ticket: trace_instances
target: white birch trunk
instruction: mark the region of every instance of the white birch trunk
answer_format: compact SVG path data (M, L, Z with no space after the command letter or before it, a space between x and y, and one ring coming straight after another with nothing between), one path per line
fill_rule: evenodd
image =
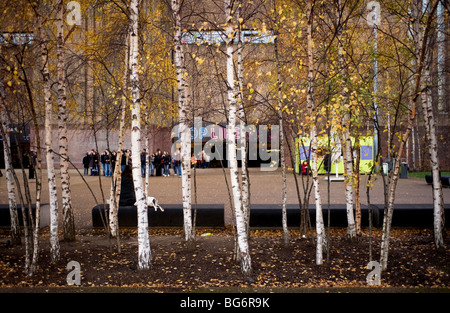
M5 168L5 172L7 187L8 199L10 216L11 230L11 234L12 244L17 245L21 243L20 235L20 231L18 218L17 207L17 203L15 193L14 179L12 171L13 171L10 155L10 146L8 133L6 131L8 123L6 122L5 117L6 112L4 112L4 108L1 108L1 113L3 132L1 132L7 136L3 142L4 152Z
M345 182L345 191L346 205L347 221L348 225L347 230L348 237L352 239L356 236L356 228L354 216L353 211L353 197L353 186L352 188L353 180L353 160L352 147L351 140L349 132L349 114L345 112L343 121L344 127L343 133L344 143L344 161L346 177Z
M323 262L323 253L325 240L325 231L323 219L321 200L319 183L317 159L317 132L315 124L314 109L313 88L314 72L313 74L314 67L313 52L312 25L313 21L312 16L312 5L311 0L307 0L307 18L308 22L307 27L307 46L308 62L307 60L308 71L307 80L308 78L307 101L307 106L310 118L312 119L311 140L311 166L315 200L316 218L316 234L317 238L316 243L316 264L321 265Z
M434 225L433 225L435 245L437 249L445 248L443 236L444 220L443 200L442 185L439 170L439 161L437 153L437 141L435 121L433 110L430 85L431 81L430 80L429 69L427 68L423 74L425 92L421 94L422 105L424 116L426 133L428 134L427 139L428 147L430 158L430 164L433 181L432 187L434 214ZM428 62L427 67L431 64Z
M416 114L416 102L420 92L422 74L426 65L428 38L431 25L431 17L436 9L438 2L435 2L430 5L430 13L423 34L420 28L420 19L422 7L422 0L416 0L412 2L411 10L413 18L414 16L413 29L415 42L415 48L417 60L417 69L415 75L413 98L411 104L410 111L407 122L407 127L402 137L397 153L397 158L395 164L392 180L389 189L387 212L384 217L383 224L380 258L380 262L381 270L386 270L387 268L391 226L394 206L396 187L398 181L400 164L399 160L402 158L407 141L411 133L413 127Z
M227 151L230 168L230 175L232 188L234 209L235 213L237 235L241 264L241 269L244 275L251 276L251 257L248 242L246 222L246 217L243 211L240 185L239 180L239 174L236 150L236 132L235 130L237 110L236 89L233 59L233 48L232 44L234 35L231 22L232 6L231 0L225 1L225 13L227 21L226 34L226 53L227 83L228 116L227 135Z
M127 80L129 69L129 36L127 35L125 39L125 47L124 70L124 74L122 83L121 98L119 132L118 148L117 151L115 168L113 170L113 175L111 184L109 212L109 219L110 235L114 237L118 236L119 227L118 222L118 210L121 187L121 161L124 142L125 128L126 105Z
M247 143L246 120L244 106L244 101L243 90L244 86L243 77L243 70L244 66L243 61L243 49L241 33L240 33L242 25L241 20L240 22L241 6L242 0L239 0L237 4L238 5L237 14L238 12L239 32L237 56L238 60L237 72L239 91L239 95L238 99L239 103L238 108L238 112L240 124L240 138L241 160L241 177L242 199L242 205L245 218L245 222L247 229L247 237L249 236L250 226L250 182L247 163L247 155L248 147Z
M150 262L151 256L150 243L148 231L148 216L147 212L148 208L146 199L144 195L143 182L141 175L141 163L140 159L141 147L141 120L140 103L139 80L138 70L139 66L138 31L138 20L139 12L138 10L139 0L130 0L130 20L131 24L130 31L130 67L131 65L130 78L132 99L131 122L131 140L132 162L132 170L138 216L138 268L142 270L150 268Z
M318 147L317 146L317 133L316 126L313 124L311 132L311 167L313 184L314 190L314 194L316 214L316 234L317 238L316 247L316 264L319 265L323 263L323 252L326 248L325 228L323 218L321 199L319 181L318 173L317 154Z
M40 209L41 201L42 179L42 153L41 149L40 142L39 130L36 116L32 119L34 119L36 131L36 140L37 144L36 151L37 156L36 169L36 208L34 228L33 235L33 249L32 260L29 275L30 276L35 272L37 265L39 253L39 244L40 222Z
M279 120L280 152L280 158L282 174L282 221L284 245L288 245L289 241L289 233L287 221L287 213L286 208L287 192L286 169L284 140L283 117L283 108L281 90L281 73L279 56L278 49L278 37L279 33L277 31L274 44L275 56L276 60L277 72L277 92L278 110Z
M10 152L11 152L10 139L8 132L9 125L9 121L4 103L4 89L3 82L4 81L0 80L0 114L2 131L4 156L5 168L5 172L7 188L9 208L10 215L11 231L11 240L12 244L17 245L21 244L19 221L18 222L17 204L15 192L14 178L12 173L13 169L11 157ZM0 51L1 53L1 46Z
M347 76L344 57L342 40L342 25L338 25L339 27L337 36L338 42L338 58L340 73L342 80L341 98L342 100L341 106L345 110L342 122L343 130L343 155L345 172L346 176L345 183L345 187L346 209L348 226L347 231L349 238L354 238L356 235L356 230L353 209L353 189L352 185L353 179L353 162L352 147L350 135L350 114L349 112L350 108L346 108L346 104L348 97L348 93L345 85L345 81L343 78ZM338 1L338 10L337 19L340 20L340 12L342 9L341 1Z
M53 111L51 99L50 75L48 67L49 60L48 57L47 42L48 40L44 30L42 28L42 21L39 16L40 21L38 26L41 52L41 71L43 79L45 114L45 145L46 155L47 171L49 195L50 215L50 251L51 261L54 262L58 261L60 257L60 247L58 233L58 203L56 183L54 164L52 133L52 127Z
M57 51L58 93L58 118L59 140L60 167L62 198L63 220L63 227L64 239L68 241L75 241L75 228L73 211L71 197L69 169L68 154L67 126L66 103L66 84L65 65L64 44L63 19L64 5L63 0L59 0L57 5L58 9L57 18Z
M144 117L145 122L144 133L145 131L144 140L145 159L145 163L144 186L144 195L146 199L148 198L149 178L148 172L149 164L149 154L150 156L149 149L149 140L148 131L149 117L147 111L148 113L148 108L146 105L145 110L146 110L145 115L145 119Z
M189 101L190 101L189 96L187 80L187 75L185 65L183 48L181 42L181 8L179 0L171 0L171 7L175 24L174 44L175 54L174 58L177 78L178 90L179 127L179 130L181 138L181 157L182 185L182 194L184 229L185 240L189 243L193 242L195 238L192 223L191 200L191 169L190 165L191 153L191 136L188 117Z
M424 60L424 67L422 79L421 90L423 90L421 97L424 121L426 133L425 139L427 143L430 157L430 164L432 175L433 183L432 185L434 225L433 225L435 245L437 249L441 249L445 247L443 238L444 218L443 198L442 187L439 170L439 159L437 153L437 146L438 144L436 132L436 128L432 102L431 85L432 83L430 74L431 62L431 54L427 53ZM416 33L416 49L421 46L423 38L419 23L414 23L414 31ZM438 13L438 26L442 27L441 15L442 7L439 1L436 5L436 9ZM438 77L438 101L441 101L439 90L441 81ZM423 8L422 1L418 1L417 8L418 12L422 12L418 8ZM440 63L442 57L438 55L438 74L440 74ZM441 45L441 41L437 44ZM437 33L439 37L441 34ZM438 103L438 109L440 104Z

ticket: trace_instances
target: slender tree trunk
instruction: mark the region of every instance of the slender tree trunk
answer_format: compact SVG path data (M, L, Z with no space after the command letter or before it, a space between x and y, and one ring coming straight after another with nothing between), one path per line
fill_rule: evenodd
M283 124L283 107L281 91L281 73L279 55L278 47L279 37L278 39L279 34L277 30L276 37L274 43L275 56L276 60L277 76L277 91L278 113L279 120L280 152L280 159L282 174L282 218L283 236L284 244L287 245L289 244L289 232L287 220L286 202L287 194L286 170L285 153L285 144ZM275 8L274 8L276 13L276 6Z
M10 217L11 229L11 243L14 245L20 245L21 243L20 230L17 209L17 204L15 192L15 188L12 162L10 154L11 150L9 132L8 134L9 123L5 105L4 104L4 91L3 82L4 81L0 80L0 108L2 132L1 132L3 139L4 158L5 164L5 172L8 196ZM0 49L1 52L1 46Z
M344 161L346 177L345 182L345 191L346 203L347 221L348 225L347 229L347 233L350 239L354 238L356 235L356 229L353 211L353 186L353 158L350 134L349 129L349 114L345 112L344 121L343 119L344 127L344 131L343 135L344 141Z
M351 127L350 113L351 107L349 107L347 103L348 97L348 93L346 85L346 79L348 75L345 62L342 40L343 40L342 31L343 25L339 22L337 35L338 45L338 59L340 71L342 87L341 90L341 107L344 108L344 113L342 121L343 127L342 141L344 150L343 152L344 165L346 177L345 182L345 195L346 201L347 223L348 223L347 232L350 239L354 238L356 235L356 231L353 210L353 163L352 146L350 134L350 125ZM339 0L337 17L340 21L342 7L341 5L341 1Z
M236 133L235 129L237 108L236 91L233 58L233 44L234 32L232 24L232 0L225 0L225 14L227 21L226 30L226 34L227 86L228 114L227 137L227 147L228 159L230 166L230 174L232 189L236 223L238 242L241 264L241 270L245 276L251 276L251 255L250 255L245 218L242 206L242 198L239 180L239 173L237 160L235 139Z
M49 65L49 56L47 48L48 39L42 27L42 17L38 15L38 28L41 52L41 71L43 79L45 114L45 142L46 154L47 172L49 193L50 217L50 242L51 246L50 251L51 262L57 262L60 257L60 247L58 233L58 203L55 172L54 165L53 145L52 134L53 128L52 130L53 111L51 99L51 93Z
M307 106L310 118L312 119L311 134L311 142L310 146L311 150L311 166L315 200L316 216L316 234L317 238L316 247L316 264L321 265L323 262L323 258L324 244L326 243L324 223L323 220L322 208L318 175L317 152L318 148L317 143L317 131L315 123L314 110L313 88L314 74L313 43L312 35L313 23L312 0L308 0L307 3L307 59L308 73L307 78L308 82L307 95Z
M36 140L37 144L36 151L36 204L35 222L33 234L33 252L31 265L29 275L30 277L36 270L38 260L39 248L40 219L41 196L42 184L42 154L39 131L39 126L37 120L36 114L33 107L33 118L34 124L36 131Z
M238 6L237 10L239 27L237 54L238 61L237 72L238 70L237 78L238 76L239 95L238 99L239 107L238 112L240 124L240 133L241 165L241 176L242 198L242 204L247 227L247 236L249 236L250 228L250 179L248 170L247 157L248 146L247 144L246 119L244 107L244 103L243 88L244 88L243 75L244 66L243 61L243 48L241 32L242 27L241 16L241 6L242 0L239 0L237 4Z
M28 273L29 276L32 276L35 271L36 271L39 253L39 242L40 220L41 191L42 189L42 154L40 132L40 127L37 116L29 79L22 63L21 68L23 75L23 80L25 84L27 95L29 102L29 109L35 130L36 142L36 163L35 167L36 175L36 201L35 208L36 206L34 228L32 236L33 236L33 247L31 264ZM27 245L27 235L25 240ZM19 186L19 194L21 194Z
M110 233L113 238L119 235L118 215L118 210L121 187L121 161L123 153L124 138L125 132L126 103L127 83L129 68L129 35L127 35L125 39L125 43L124 74L122 82L120 114L119 132L119 136L115 167L113 170L110 195L109 217L110 229Z
M66 101L66 82L65 65L64 42L63 21L64 5L63 0L59 0L57 4L58 9L57 16L57 61L58 81L58 118L59 140L60 168L61 179L62 197L63 221L63 229L64 239L68 241L74 241L76 236L72 203L71 199L70 180L69 172L67 128Z
M427 135L428 150L430 157L430 165L433 179L432 188L434 212L434 226L433 228L435 245L437 249L442 249L445 247L443 237L444 220L443 200L442 185L440 177L439 164L439 159L437 153L437 139L435 121L433 110L431 93L429 69L430 62L428 59L427 64L427 68L424 72L423 79L424 80L423 87L425 91L421 95L422 104L425 128Z
M392 180L389 187L388 204L384 217L380 257L380 262L381 270L385 270L387 269L390 234L394 205L396 188L399 177L400 160L403 156L406 143L411 133L413 127L416 114L416 103L417 99L420 95L421 80L424 69L427 52L428 40L432 18L436 9L438 1L430 4L430 12L428 16L427 22L422 35L420 28L420 18L422 10L421 1L417 0L412 3L412 15L415 19L413 25L414 36L416 40L415 45L418 58L417 69L415 75L413 98L407 122L407 127L402 137L397 153L397 158L395 164Z
M141 175L141 163L140 159L141 149L141 114L140 103L139 80L138 70L139 66L138 35L139 0L130 0L130 20L131 24L130 31L130 64L131 68L130 75L131 92L132 96L131 129L131 137L132 169L134 186L136 198L136 203L138 214L138 266L141 270L150 268L151 258L150 241L148 231L148 212L147 200L144 195L143 181Z
M355 218L356 236L360 236L362 231L361 228L361 212L360 189L360 158L361 154L360 149L359 138L358 136L355 140L355 145L356 155L354 175L355 185L354 192L355 190L354 196L355 194Z
M181 27L181 6L179 0L171 0L171 6L172 12L175 23L174 45L175 55L175 65L177 78L178 90L179 127L181 139L181 150L182 192L184 231L185 238L189 246L195 240L195 236L192 225L191 198L191 169L190 165L191 153L191 137L188 113L190 102L187 80L187 75L185 66L184 53L181 41L182 28Z
M439 159L437 153L437 147L438 143L437 138L435 120L432 102L431 85L432 83L430 73L432 59L429 51L424 58L424 66L421 87L421 98L426 135L425 138L428 148L428 152L430 156L430 164L433 182L432 189L434 212L434 227L433 225L435 245L437 249L443 249L444 247L443 231L445 222L444 214L442 186L439 169ZM416 48L420 47L421 40L423 40L420 25L416 22L413 29L416 34ZM438 26L441 27L440 15L442 14L442 6L441 8L438 0L435 8L438 12ZM417 8L418 12L422 12L422 1L418 1ZM435 16L431 15L427 17L430 20ZM440 57L438 55L438 62L441 62ZM432 49L428 46L428 50Z

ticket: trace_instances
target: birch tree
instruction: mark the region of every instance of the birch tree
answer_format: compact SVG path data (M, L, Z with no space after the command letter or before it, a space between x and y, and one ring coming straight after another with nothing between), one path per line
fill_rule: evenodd
M132 170L138 216L138 265L139 269L148 269L150 265L151 254L148 230L148 212L147 200L144 195L144 188L141 176L141 163L140 159L141 147L141 110L139 84L139 55L138 34L139 0L131 0L130 3L130 67L130 79L132 100L131 119L131 140L132 162Z
M315 121L314 87L314 45L312 33L313 31L313 8L314 10L313 0L307 0L307 12L306 16L307 20L307 68L308 72L307 77L307 94L306 99L309 118L311 119L312 124L310 133L311 141L311 163L312 177L314 189L314 193L316 214L316 234L317 238L316 245L316 264L321 265L323 262L323 253L326 241L322 210L319 181L318 172L317 156L318 146L317 129Z
M289 233L287 221L287 212L286 208L287 194L286 165L285 156L285 145L283 121L283 106L282 95L281 70L279 48L278 44L279 42L279 26L277 12L278 12L275 0L273 1L274 8L274 22L275 30L274 49L276 65L277 75L276 81L277 97L277 105L279 125L280 151L280 162L282 173L282 218L283 236L284 244L288 246L289 240Z
M188 243L192 243L195 239L195 234L192 225L191 198L191 170L190 166L191 152L191 136L189 122L189 112L190 98L188 88L187 75L183 47L181 43L182 28L181 23L181 5L180 0L171 0L171 7L174 23L174 58L178 89L178 105L179 131L181 139L181 155L182 187L182 195L184 227L184 231L185 239Z
M61 196L62 200L63 218L63 229L64 239L68 241L75 241L75 227L73 211L71 197L69 169L68 152L67 126L66 101L66 76L65 72L64 31L64 23L63 19L64 7L64 0L59 0L57 4L57 62L58 84L58 123L59 145L60 163L61 185L62 192Z
M426 69L426 58L429 51L429 37L432 19L437 7L438 1L430 2L430 10L426 17L426 22L422 33L420 29L420 21L422 0L416 0L412 2L411 11L414 18L413 22L413 31L416 38L418 55L417 59L414 86L414 91L412 94L413 99L410 103L409 114L407 120L407 125L405 130L401 137L401 141L397 151L397 156L393 173L392 180L389 186L388 197L388 202L383 221L382 239L381 243L380 262L381 270L387 270L390 237L390 233L394 208L395 196L396 189L399 177L400 161L403 156L406 144L408 140L412 130L416 116L416 103L420 96L422 83L421 79L423 74Z
M5 93L3 84L3 80L0 80L0 103L1 132L3 139L4 158L5 164L5 172L8 196L11 230L11 243L15 245L19 245L21 243L20 230L17 209L17 204L15 192L15 187L14 182L12 160L10 154L11 149L10 146L10 140L8 131L9 125L6 107L4 103ZM0 47L0 53L1 51L1 45Z
M350 134L350 111L351 109L348 103L348 89L345 85L345 81L348 74L345 62L343 46L343 27L344 25L342 21L343 11L344 7L342 5L341 0L338 1L337 16L338 23L337 27L338 59L340 75L343 84L340 97L341 101L341 105L344 109L344 112L342 121L343 131L342 135L344 152L343 155L346 178L345 188L346 208L348 226L347 231L349 238L354 238L356 235L356 230L353 212L353 189L352 185L353 177L353 163L352 144Z
M436 130L436 122L433 110L432 95L431 89L432 83L430 72L431 68L432 60L430 51L431 47L428 47L427 53L424 60L424 66L421 85L421 100L423 112L424 122L426 133L426 138L430 160L430 165L433 181L432 185L433 205L434 224L433 228L434 232L434 239L436 248L440 249L444 248L443 230L444 226L444 216L443 199L442 186L439 168L439 160L437 152L437 146L438 144ZM419 51L417 51L421 44L422 36L419 23L420 19L413 21L414 25L413 27L416 51L416 56ZM420 1L416 6L416 10L424 6L422 3L424 1ZM434 17L432 16L428 16L428 20ZM436 5L441 5L439 0Z
M225 53L226 57L226 75L227 91L228 113L227 138L227 158L229 162L230 170L230 175L233 198L234 214L236 226L240 260L241 262L241 269L244 275L251 276L251 258L248 241L246 223L246 218L243 211L241 189L239 181L239 173L236 150L236 133L235 128L237 115L237 99L234 67L233 54L233 41L235 34L232 23L233 9L233 0L226 0L224 4L226 23L226 29L225 33L226 39L226 49Z
M45 112L45 145L49 194L50 218L50 256L52 262L57 262L60 257L60 247L58 233L58 203L54 162L53 148L52 131L53 109L51 99L51 86L49 66L49 55L47 47L48 37L43 27L43 21L39 7L37 10L37 30L40 49L41 69L43 88L43 92Z
M118 236L119 227L118 222L118 211L121 187L121 164L120 160L122 159L124 140L125 130L126 102L127 80L129 69L129 35L125 36L124 63L124 74L122 78L121 98L120 115L119 130L118 151L116 159L115 167L113 171L110 194L109 220L110 226L110 233L112 237Z
M242 199L242 205L247 227L247 236L249 235L250 227L249 225L250 221L250 179L248 170L247 157L248 146L247 141L247 133L246 131L247 127L244 100L244 66L243 51L244 47L241 34L244 21L242 14L242 0L239 0L237 4L238 35L237 54L237 75L239 92L238 90L238 112L240 128L240 140L241 162L241 177Z
M12 162L12 157L9 140L10 133L8 131L10 123L10 118L5 106L0 106L1 111L0 114L1 122L0 133L5 140L3 144L8 146L8 148L5 152L5 161L9 161L9 175L7 174L7 179L14 179L15 186L17 186L17 191L20 200L22 217L25 240L25 273L30 273L31 269L31 247L32 243L30 230L33 228L33 221L31 221L31 199L28 187L21 157L19 153L19 160L21 164L24 181L24 186L27 203L27 206L25 206L24 196L23 196L19 180L14 170ZM17 219L17 227L20 227ZM2 95L2 103L4 99ZM28 225L30 221L32 225Z

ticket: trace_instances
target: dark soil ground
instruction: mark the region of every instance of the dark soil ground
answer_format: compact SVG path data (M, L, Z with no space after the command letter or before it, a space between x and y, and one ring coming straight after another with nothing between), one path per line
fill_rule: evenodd
M369 238L367 228L361 237L352 241L347 240L346 229L333 228L330 235L331 241L328 259L325 253L323 265L315 265L315 245L312 238L301 238L296 230L291 230L289 246L283 244L281 230L252 230L250 243L253 272L251 279L242 277L239 264L233 258L233 231L225 229L198 229L194 248L186 246L181 229L150 229L151 253L151 270L139 270L136 263L138 251L136 230L121 230L120 242L121 250L119 254L116 239L109 240L102 230L85 229L79 231L75 242L61 242L61 260L55 263L50 263L48 229L43 230L40 245L41 249L37 271L31 278L24 274L25 257L24 245L12 246L8 245L9 234L7 230L0 231L0 292L118 292L136 291L141 292L237 292L299 292L311 290L351 290L375 292L385 291L450 292L450 250L438 251L434 248L432 229L393 229L390 247L388 270L381 274L381 285L368 287L366 279L371 269L367 269L369 258ZM68 286L66 279L69 272L66 268L67 263L73 260L81 264L81 286ZM382 233L377 228L373 231L372 250L373 259L378 260ZM446 246L450 246L449 235L447 228Z

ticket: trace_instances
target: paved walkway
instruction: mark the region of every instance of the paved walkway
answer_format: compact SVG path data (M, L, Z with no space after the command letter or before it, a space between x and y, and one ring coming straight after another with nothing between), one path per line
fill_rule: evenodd
M108 198L111 181L111 177L85 176L81 177L75 169L70 170L71 179L72 201L74 209L77 228L88 228L92 227L91 216L91 209L98 203L103 203L100 182L106 198ZM206 204L215 203L226 204L229 200L228 192L222 168L211 169L195 169L195 179L197 194L197 202ZM255 204L281 204L282 186L281 171L263 172L258 168L250 168L251 202ZM431 186L426 184L425 179L411 177L407 179L399 179L395 203L402 204L425 204L433 202L432 197ZM181 203L181 178L172 175L168 177L150 177L149 195L156 197L160 204L174 204ZM330 182L330 204L345 204L344 182ZM375 182L370 194L372 204L384 204L383 186L381 177ZM293 204L298 203L295 181L292 172L287 173L287 203ZM8 203L5 175L0 180L0 203ZM322 203L326 205L328 196L327 189L328 183L321 175L320 184ZM361 185L361 204L367 204L366 189L367 176L363 175ZM46 171L44 171L44 186L42 194L42 202L48 202L48 189L46 185ZM450 188L444 188L444 203L450 203ZM30 183L33 194L35 189L35 179ZM297 176L302 191L302 176ZM314 202L314 194L311 193L310 203ZM229 183L229 170L225 169ZM191 201L194 201L194 193Z

